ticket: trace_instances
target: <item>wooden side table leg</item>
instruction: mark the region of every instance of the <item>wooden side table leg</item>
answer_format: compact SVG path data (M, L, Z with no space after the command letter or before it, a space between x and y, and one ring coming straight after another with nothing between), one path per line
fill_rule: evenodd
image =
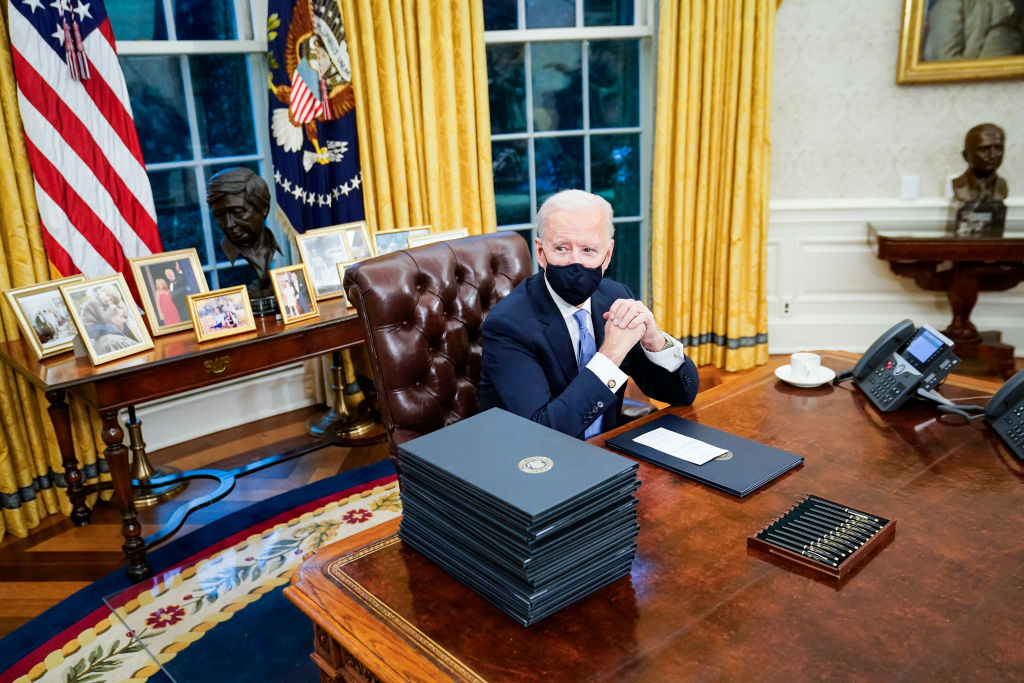
M74 450L69 407L65 400L65 390L49 390L44 393L49 403L48 411L55 433L62 460L66 485L66 492L72 505L71 519L76 526L88 525L93 511L86 505L82 474L78 467L78 462Z
M321 683L379 683L380 679L371 671L340 645L326 630L314 623L314 642L315 650L311 657L320 669L320 677Z
M105 444L105 455L118 501L122 523L122 531L125 541L122 547L129 561L127 572L132 581L141 581L151 576L152 570L145 558L145 546L134 502L131 485L128 458L129 450L122 442L124 433L117 419L118 412L114 410L103 410L100 414L102 425L102 437Z

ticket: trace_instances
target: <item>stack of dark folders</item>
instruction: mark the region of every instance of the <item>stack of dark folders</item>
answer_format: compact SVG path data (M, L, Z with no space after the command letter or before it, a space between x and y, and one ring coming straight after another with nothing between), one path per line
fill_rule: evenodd
M492 409L399 446L399 475L403 514L398 537L525 626L534 623L629 573L639 530L636 511L637 463L499 409Z

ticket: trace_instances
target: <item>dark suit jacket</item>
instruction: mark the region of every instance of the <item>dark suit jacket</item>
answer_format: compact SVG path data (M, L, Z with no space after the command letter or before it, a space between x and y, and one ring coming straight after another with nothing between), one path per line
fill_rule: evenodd
M613 393L590 371L579 372L576 356L566 324L546 287L542 270L521 283L489 312L482 325L483 343L481 378L479 388L481 410L498 407L581 439L586 429L600 413L605 416L603 426L606 430L618 426L624 390ZM620 367L648 397L676 405L689 405L698 391L698 375L694 363L687 357L677 372L670 372L651 362L638 343L627 355ZM605 321L602 316L617 298L634 298L624 285L604 278L590 300L597 348L603 343Z

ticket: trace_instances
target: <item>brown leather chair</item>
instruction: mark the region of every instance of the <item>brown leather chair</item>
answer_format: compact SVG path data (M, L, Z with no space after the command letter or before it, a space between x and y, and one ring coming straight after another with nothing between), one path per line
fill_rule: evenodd
M387 254L358 263L346 269L343 286L349 300L363 320L367 347L390 453L394 458L401 443L443 427L479 412L478 386L481 369L481 324L491 308L532 272L530 249L517 233L505 232L469 237Z

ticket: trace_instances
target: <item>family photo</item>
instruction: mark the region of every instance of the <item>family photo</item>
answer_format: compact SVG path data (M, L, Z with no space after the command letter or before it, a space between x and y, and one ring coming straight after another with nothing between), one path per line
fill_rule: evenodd
M60 285L85 280L84 276L79 275L5 291L7 299L15 313L23 333L39 358L48 357L71 349L77 330L59 289Z
M144 327L136 306L129 293L123 274L61 286L61 291L78 328L82 333L82 340L94 364L120 358L152 347L153 343Z
M188 304L189 295L207 292L208 288L196 250L193 248L131 259L130 263L153 334L157 335L190 328L192 324Z

